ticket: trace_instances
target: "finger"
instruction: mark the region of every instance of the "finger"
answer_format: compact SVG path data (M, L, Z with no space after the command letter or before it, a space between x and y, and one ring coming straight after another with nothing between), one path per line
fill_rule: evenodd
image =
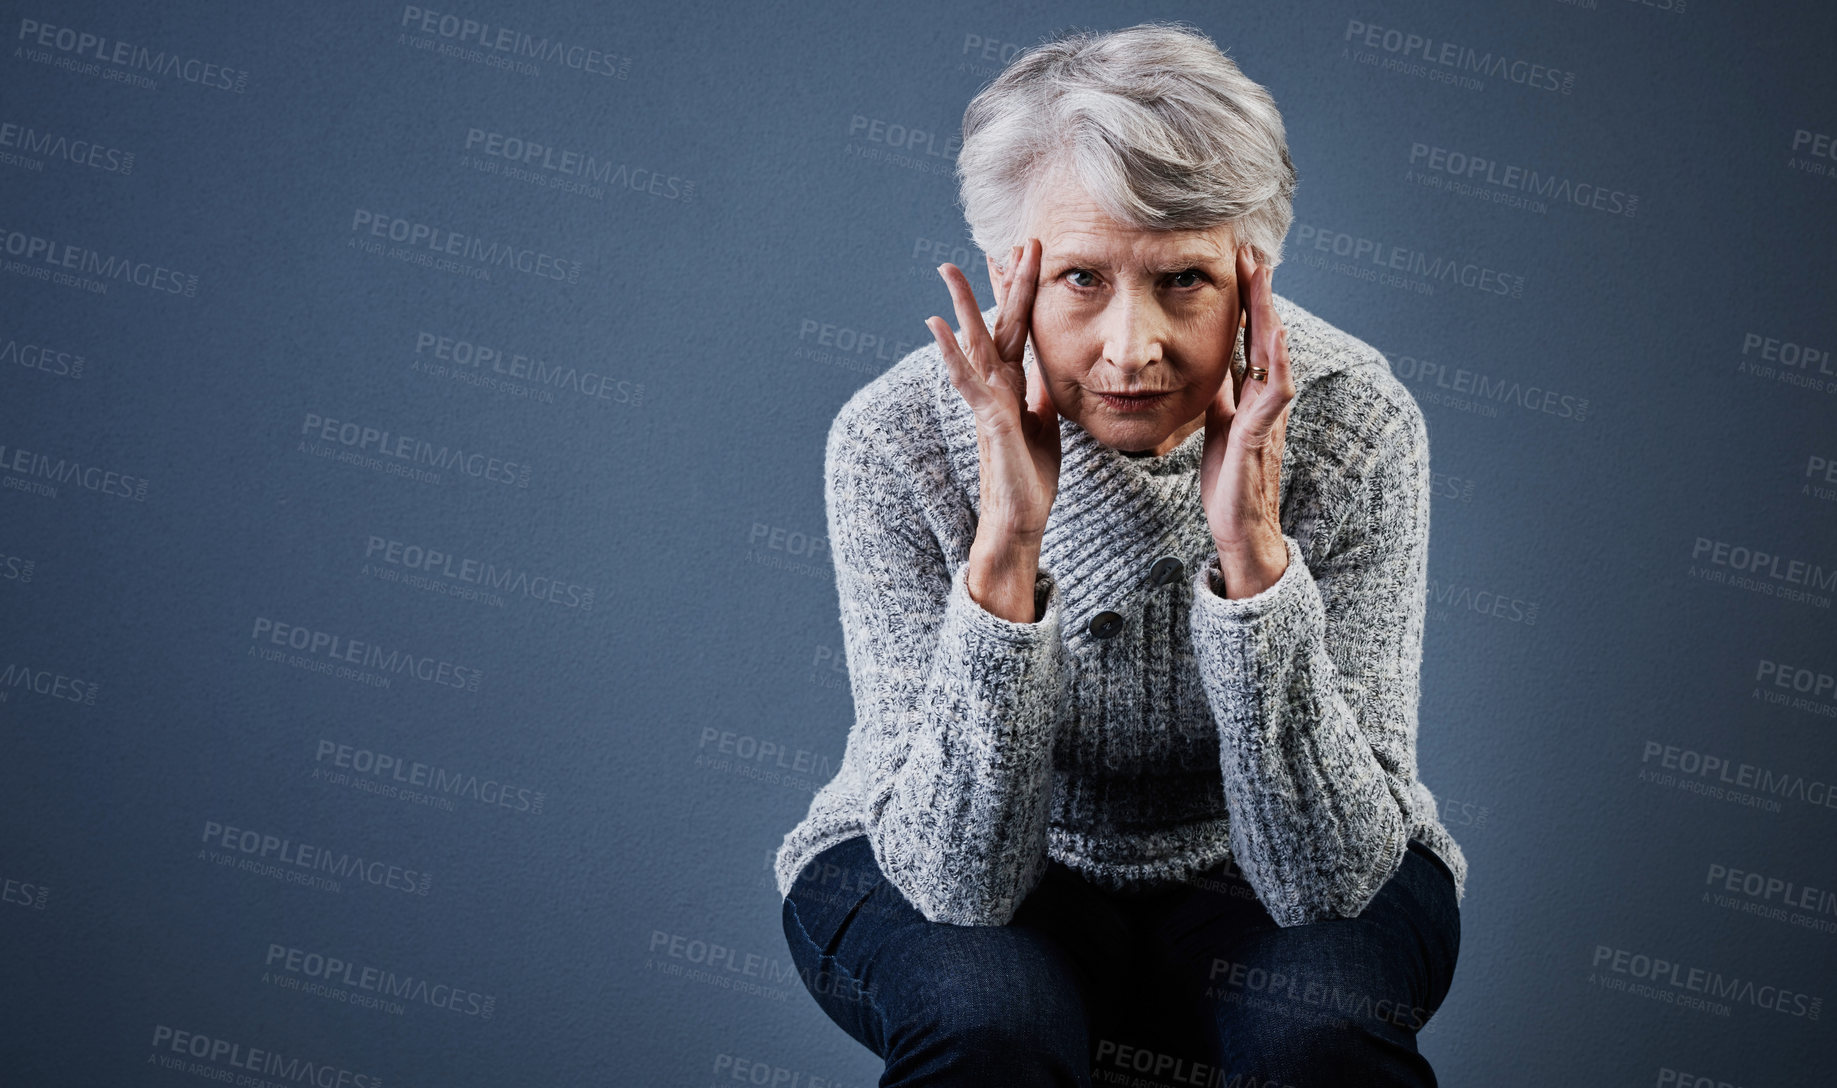
M1236 258L1237 288L1237 303L1240 311L1247 311L1257 267L1254 248L1251 244L1245 243L1238 247Z
M1024 247L1016 247L1020 254L1016 261L1008 298L999 316L998 324L1004 337L999 346L1004 359L1020 359L1027 333L1031 326L1032 309L1036 297L1042 249L1038 239L1030 238Z
M971 286L961 270L953 264L945 263L938 268L950 292L959 327L967 343L967 355L980 376L987 380L994 363L994 349L990 334L983 319Z
M999 268L999 275L994 269L998 266L991 260L991 283L995 291L998 314L1006 307L1008 294L1013 277L1015 261L1012 248L1006 260Z
M1046 386L1043 374L1037 362L1027 373L1027 397L1029 409L1041 425L1057 429L1058 416Z
M996 286L997 300L997 323L993 333L998 349L1002 346L1002 330L1011 310L1010 297L1017 267L1016 256L1021 248L1017 246L1011 248L1006 265Z
M1287 329L1280 329L1274 338L1277 345L1272 351L1268 378L1258 384L1255 409L1257 427L1265 433L1278 434L1285 423L1295 392L1290 374L1289 358L1286 348Z
M1238 276L1238 293L1237 302L1244 324L1242 331L1243 354L1246 366L1242 374L1234 372L1235 405L1244 404L1244 387L1248 380L1249 366L1257 365L1253 352L1260 326L1257 321L1252 305L1258 268L1253 247L1247 243L1239 248L1237 264Z
M941 317L933 316L925 322L938 344L951 382L974 412L987 402L987 384L964 356L948 323Z
M1247 439L1271 444L1280 449L1290 409L1296 393L1291 374L1290 357L1286 347L1288 330L1282 327L1272 338L1276 345L1270 353L1270 372L1267 378L1256 382L1251 400L1240 413L1239 425L1244 427Z
M1274 370L1271 366L1279 333L1283 326L1273 304L1273 293L1270 286L1272 270L1266 263L1259 263L1253 294L1253 305L1252 320L1261 327L1258 339L1259 357L1258 365Z
M1273 293L1270 286L1272 269L1267 263L1259 262L1256 273L1252 278L1247 310L1249 325L1255 331L1247 346L1246 357L1247 362L1245 388L1239 404L1260 400L1270 388L1279 386L1277 354L1285 342L1286 332L1273 305ZM1265 372L1262 378L1251 378L1248 371L1252 366L1262 368Z
M1248 327L1256 331L1248 342L1247 361L1256 366L1267 367L1267 338L1272 330L1267 324L1268 314L1264 308L1265 266L1253 257L1253 269L1244 303L1246 308Z
M1270 387L1286 399L1292 396L1294 392L1290 354L1287 347L1288 331L1286 327L1278 329L1269 379Z
M1017 273L1015 302L1018 312L1030 312L1037 293L1038 279L1044 250L1039 239L1031 238L1023 248L1017 264Z
M1287 348L1288 332L1275 308L1273 300L1273 268L1264 265L1261 276L1262 284L1259 294L1262 323L1262 345L1266 361L1262 364L1267 368L1268 373L1258 392L1272 394L1272 408L1280 410L1294 394L1289 353Z

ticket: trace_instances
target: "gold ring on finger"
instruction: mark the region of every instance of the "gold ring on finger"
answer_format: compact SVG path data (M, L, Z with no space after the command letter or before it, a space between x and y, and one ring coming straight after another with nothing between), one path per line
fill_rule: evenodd
M1248 380L1266 380L1268 376L1268 372L1267 368L1258 366L1247 367L1247 376Z

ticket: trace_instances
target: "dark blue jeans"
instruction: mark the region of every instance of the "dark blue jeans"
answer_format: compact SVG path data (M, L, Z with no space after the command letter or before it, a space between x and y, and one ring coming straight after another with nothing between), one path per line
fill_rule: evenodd
M928 921L881 872L864 835L827 847L800 873L781 911L790 953L808 990L831 1020L885 1061L881 1088L1129 1085L1133 1088L1317 1088L1436 1085L1433 1072L1416 1047L1416 1035L1447 995L1459 953L1459 916L1452 875L1432 850L1412 840L1401 866L1359 916L1284 928L1277 925L1230 861L1178 887L1111 893L1054 860L1007 926L962 926Z

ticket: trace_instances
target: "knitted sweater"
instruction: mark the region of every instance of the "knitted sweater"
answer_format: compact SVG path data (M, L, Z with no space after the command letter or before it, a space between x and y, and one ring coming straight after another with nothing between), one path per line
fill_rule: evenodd
M1430 501L1427 431L1420 409L1377 350L1278 295L1296 385L1281 468L1280 522L1289 562L1279 581L1251 597L1227 599L1198 490L1203 427L1163 456L1127 456L1061 417L1062 475L1043 538L1033 624L994 616L968 596L965 578L978 515L980 473L974 416L950 382L935 342L916 349L854 394L838 412L825 442L826 510L855 715L839 768L784 839L774 861L778 891L787 896L799 871L827 845L864 833L885 876L929 921L1005 925L1053 858L1109 890L1172 885L1231 858L1275 920L1285 926L1359 913L1402 862L1408 839L1419 839L1447 863L1463 896L1467 865L1417 774L1416 743Z

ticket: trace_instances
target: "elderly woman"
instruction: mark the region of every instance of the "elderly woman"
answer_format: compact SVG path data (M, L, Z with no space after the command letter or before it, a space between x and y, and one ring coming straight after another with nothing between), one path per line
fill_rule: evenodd
M858 391L836 416L826 443L826 505L856 717L839 770L784 839L775 867L790 955L826 1015L886 1061L881 1085L1087 1085L1107 1068L1175 1085L1433 1085L1414 1037L1448 992L1457 955L1466 863L1416 773L1416 742L1430 488L1425 420L1379 351L1272 292L1296 180L1273 99L1197 31L1152 23L1115 32L1066 34L1020 55L968 105L958 166L965 216L988 265L998 304L983 313L960 269L941 266L959 326L930 318L934 339Z

